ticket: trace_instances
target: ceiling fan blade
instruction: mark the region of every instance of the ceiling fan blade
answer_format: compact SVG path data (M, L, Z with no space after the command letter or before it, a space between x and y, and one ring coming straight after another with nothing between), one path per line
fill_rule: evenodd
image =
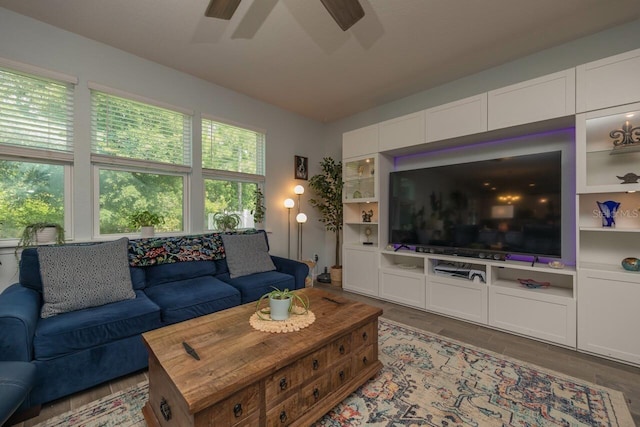
M209 5L205 13L205 16L227 20L230 20L238 6L241 0L210 0Z
M342 30L345 31L348 29L363 17L364 17L364 11L358 0L321 0L325 7Z

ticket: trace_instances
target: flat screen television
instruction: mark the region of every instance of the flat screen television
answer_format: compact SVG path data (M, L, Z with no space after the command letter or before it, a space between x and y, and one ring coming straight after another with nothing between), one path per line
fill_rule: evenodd
M561 257L561 174L562 160L561 151L523 155L411 170L390 172L389 211L389 231L390 243L397 245L415 246L424 252L476 254L482 256L489 254L523 254L537 256Z

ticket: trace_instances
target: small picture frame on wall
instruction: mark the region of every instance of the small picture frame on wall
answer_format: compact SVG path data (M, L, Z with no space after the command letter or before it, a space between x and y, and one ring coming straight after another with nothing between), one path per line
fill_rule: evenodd
M294 158L294 179L308 180L308 159L309 158L295 155Z

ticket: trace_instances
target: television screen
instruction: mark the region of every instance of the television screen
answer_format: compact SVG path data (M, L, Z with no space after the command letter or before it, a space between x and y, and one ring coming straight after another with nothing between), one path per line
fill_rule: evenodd
M389 226L390 243L442 250L461 250L496 253L561 256L561 151L544 153L515 156L482 161L393 172L390 173Z

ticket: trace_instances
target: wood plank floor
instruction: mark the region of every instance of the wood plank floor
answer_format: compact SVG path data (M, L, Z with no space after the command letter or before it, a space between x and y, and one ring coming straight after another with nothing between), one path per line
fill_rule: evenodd
M319 284L318 287L383 308L384 312L382 317L399 322L514 358L623 392L627 401L635 423L640 426L640 368L634 367L581 353L571 350L445 317L347 292L337 287ZM147 379L146 372L140 372L51 403L44 406L39 416L14 425L21 427L30 427L45 420L120 390L125 389Z

